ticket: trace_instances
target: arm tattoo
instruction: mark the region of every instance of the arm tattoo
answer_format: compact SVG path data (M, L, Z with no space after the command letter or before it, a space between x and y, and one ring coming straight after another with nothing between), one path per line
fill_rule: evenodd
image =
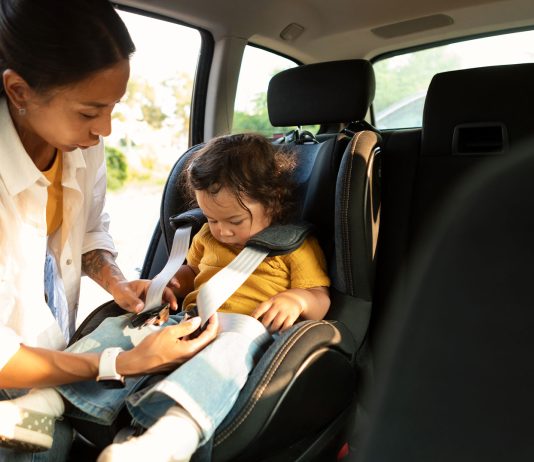
M95 249L97 250L90 251L82 255L82 270L91 278L109 292L112 282L124 280L124 276L116 264L113 255L108 251L100 249Z

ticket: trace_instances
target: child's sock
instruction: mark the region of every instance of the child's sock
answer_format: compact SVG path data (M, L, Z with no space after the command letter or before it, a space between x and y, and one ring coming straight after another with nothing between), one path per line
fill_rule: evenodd
M62 416L65 410L65 405L62 397L54 388L46 388L42 389L33 389L27 394L9 401L13 404L23 409L34 411L52 416L56 418Z
M106 448L98 458L98 462L114 462L140 460L145 457L152 462L184 462L189 461L199 444L201 432L197 424L185 410L178 406L174 406L142 435L120 444L114 444Z

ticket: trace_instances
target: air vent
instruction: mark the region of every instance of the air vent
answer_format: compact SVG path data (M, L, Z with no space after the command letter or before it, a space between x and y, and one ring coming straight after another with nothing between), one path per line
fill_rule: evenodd
M382 38L393 38L423 31L447 26L453 24L453 19L449 16L442 14L436 14L391 24L372 29L371 30L374 34Z

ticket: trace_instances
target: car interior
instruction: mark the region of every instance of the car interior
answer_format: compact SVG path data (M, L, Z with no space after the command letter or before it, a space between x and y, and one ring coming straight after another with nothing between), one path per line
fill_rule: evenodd
M252 46L293 60L294 66L274 73L265 89L264 107L273 130L272 143L296 153L300 218L311 224L327 257L332 305L324 321L302 321L275 340L257 364L234 407L211 441L195 453L195 461L444 461L531 460L534 455L527 419L533 414L529 397L534 378L528 359L532 325L527 292L534 223L529 212L533 189L531 178L533 121L529 101L534 101L534 41L523 40L525 56L481 65L473 55L458 67L442 69L426 64L429 84L390 101L387 94L400 87L412 88L410 78L397 71L418 52L470 40L528 33L534 24L534 3L526 0L463 0L398 3L382 0L367 6L350 0L274 2L153 0L125 0L115 5L120 10L198 29L201 41L190 107L187 149L178 152L165 180L158 219L146 249L140 278L154 278L167 262L174 234L171 218L192 208L176 185L189 156L212 137L235 132L235 105L246 48ZM70 460L91 460L131 423L125 410L110 428L73 419L77 435ZM90 332L105 318L122 312L113 302L103 303L84 319L71 342ZM392 114L417 107L420 122L395 123ZM161 43L166 59L188 43ZM506 56L516 51L508 46Z

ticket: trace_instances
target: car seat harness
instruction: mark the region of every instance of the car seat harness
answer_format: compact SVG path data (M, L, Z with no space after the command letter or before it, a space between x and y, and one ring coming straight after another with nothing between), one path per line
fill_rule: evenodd
M272 225L251 237L243 249L228 266L222 269L201 287L197 296L196 309L201 319L201 326L204 326L207 321L217 310L247 279L267 256L275 256L287 254L299 248L311 231L311 225L303 221L293 223ZM193 228L201 225L207 221L200 209L194 209L170 218L171 225L175 230L172 247L167 263L158 275L152 280L147 293L143 311L132 318L131 323L133 327L140 327L153 323L163 310L168 310L167 304L162 304L163 291L174 275L184 262L187 254Z

